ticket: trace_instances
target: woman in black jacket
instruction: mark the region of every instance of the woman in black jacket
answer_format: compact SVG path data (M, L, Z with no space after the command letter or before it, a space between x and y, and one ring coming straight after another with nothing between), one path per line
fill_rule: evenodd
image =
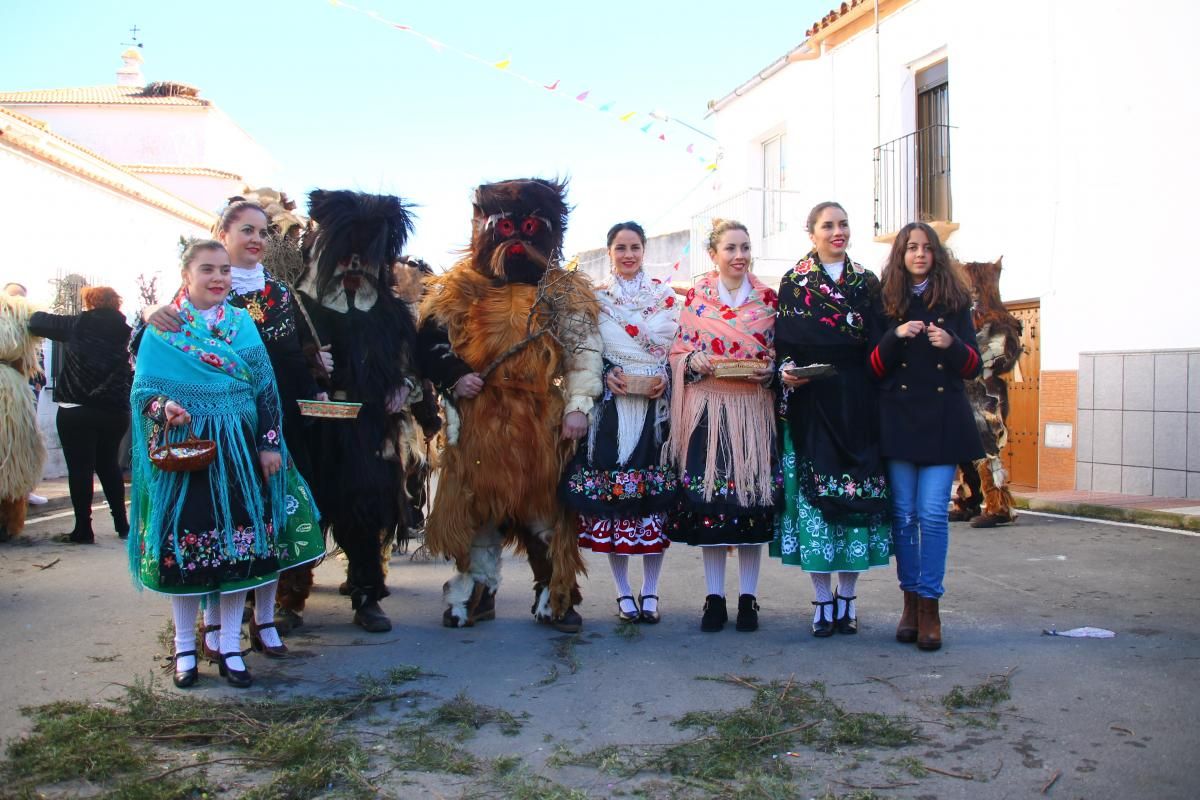
M982 457L983 450L962 382L977 375L981 365L971 313L971 296L964 279L930 226L919 222L907 225L897 234L882 280L879 307L873 315L869 366L880 383L881 455L886 459L893 514L893 546L905 607L895 637L902 642L916 642L921 650L936 650L942 645L938 603L942 593L948 542L948 503L956 465Z
M76 544L94 544L91 516L93 493L93 472L99 477L119 537L126 538L129 528L125 506L124 484L117 451L130 423L129 399L132 377L127 348L131 330L120 310L121 298L110 287L85 287L81 294L85 311L78 315L57 315L38 311L30 318L29 329L34 335L52 339L64 345L64 360L54 388L54 400L58 405L57 428L68 470L68 482L75 518L74 529L61 539Z

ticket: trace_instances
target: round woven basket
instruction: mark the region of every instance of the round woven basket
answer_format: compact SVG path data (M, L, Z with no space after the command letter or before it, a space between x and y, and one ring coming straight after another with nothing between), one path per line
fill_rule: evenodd
M150 448L149 456L152 464L163 472L190 472L207 468L216 457L216 441L198 438L194 434L191 424L189 424L186 437L181 442L171 443L168 437L169 429L164 427L162 435L163 444Z
M658 385L660 378L656 375L651 376L633 375L625 374L626 392L631 395L648 396Z

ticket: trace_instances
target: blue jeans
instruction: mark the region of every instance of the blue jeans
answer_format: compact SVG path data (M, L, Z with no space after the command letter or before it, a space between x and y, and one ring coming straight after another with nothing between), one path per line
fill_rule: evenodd
M893 520L892 535L898 576L901 590L916 592L920 597L936 599L944 593L943 583L948 547L948 506L956 465L919 465L899 460L888 460L887 467Z

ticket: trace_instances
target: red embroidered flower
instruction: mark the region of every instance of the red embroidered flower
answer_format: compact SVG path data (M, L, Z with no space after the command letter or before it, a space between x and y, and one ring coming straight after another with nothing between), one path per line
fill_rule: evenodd
M737 313L727 307L725 307L721 315L723 319L729 320L736 319Z
M209 353L202 353L200 356L200 360L207 364L218 368L223 366L223 361L216 355Z
M757 341L765 348L768 344L766 338L762 333L754 333L753 338Z
M631 324L625 325L625 330L628 335L632 337L638 336L640 332L638 327Z
M696 293L695 288L691 288L687 293L685 299L685 306L690 306L695 298Z
M665 299L665 308L672 308L675 304L675 298L672 294Z
M775 291L767 289L764 294L764 302L776 310L778 307L778 297Z
M722 340L718 339L713 339L711 346L713 352L718 355L723 355L726 349L724 344Z
M729 349L730 353L734 353L741 349L740 342L734 341L731 345Z

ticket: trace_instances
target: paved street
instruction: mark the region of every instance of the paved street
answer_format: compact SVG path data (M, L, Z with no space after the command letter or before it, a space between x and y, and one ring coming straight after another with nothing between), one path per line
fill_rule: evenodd
M515 558L507 560L496 620L465 631L440 627L440 588L449 568L399 555L392 562L386 607L396 625L392 633L373 637L350 625L349 603L335 593L343 563L331 558L318 570L318 583L301 634L289 639L297 657L276 663L251 655L256 687L241 694L225 685L206 664L196 692L238 697L350 691L357 677L408 663L437 674L414 685L441 701L465 690L475 700L529 716L518 737L503 737L485 728L467 746L479 756L513 753L555 780L601 798L633 788L610 775L581 767L541 768L556 746L582 752L602 745L676 741L685 735L669 724L688 711L744 705L750 694L737 686L694 678L730 675L824 683L829 694L851 710L901 714L923 722L924 741L903 751L931 767L972 779L933 773L877 796L933 798L1183 798L1200 796L1200 774L1195 765L1200 707L1199 537L1177 533L1025 515L1015 527L984 532L955 525L943 612L946 647L930 655L892 640L900 596L891 570L876 570L859 582L861 635L816 641L807 632L809 582L802 572L765 560L760 593L762 628L756 633L702 634L697 628L704 591L699 553L679 545L668 552L662 588L664 622L632 640L617 636L607 563L589 556L590 578L584 586L585 629L577 641L530 622L529 568ZM120 694L120 685L151 674L175 692L157 666L169 610L166 599L132 589L121 546L102 511L97 511L97 547L52 544L50 536L70 529L70 515L37 519L19 539L0 546L0 630L5 646L0 727L7 739L29 728L17 707L63 699L102 699ZM901 783L880 764L894 755L883 748L851 754L802 749L789 756L804 777L798 780L798 796L849 792L848 786ZM1011 670L1011 695L992 726L950 725L940 699L956 685L970 687ZM1112 640L1054 638L1041 632L1087 625L1114 630ZM422 776L421 784L458 797L461 778ZM728 593L736 596L736 564L730 559ZM641 567L632 567L635 591Z

